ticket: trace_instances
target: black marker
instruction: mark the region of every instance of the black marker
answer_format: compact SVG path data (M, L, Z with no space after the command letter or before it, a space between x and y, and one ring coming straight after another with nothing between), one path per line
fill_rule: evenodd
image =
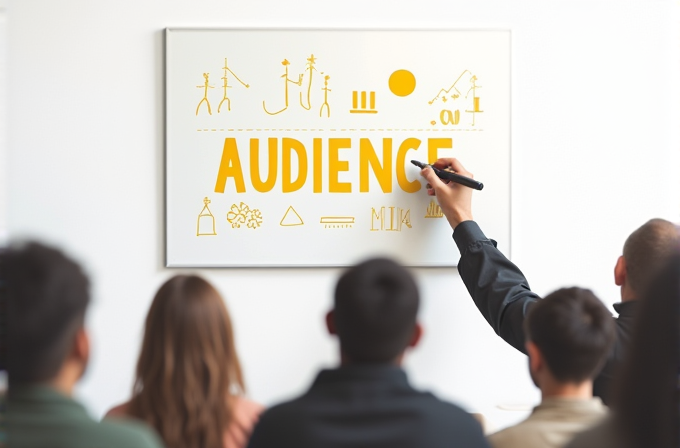
M482 183L470 178L451 172L439 169L431 165L425 164L415 160L411 160L411 163L420 168L423 169L428 166L431 167L435 174L441 179L452 181L470 188L478 190L482 190L484 185Z

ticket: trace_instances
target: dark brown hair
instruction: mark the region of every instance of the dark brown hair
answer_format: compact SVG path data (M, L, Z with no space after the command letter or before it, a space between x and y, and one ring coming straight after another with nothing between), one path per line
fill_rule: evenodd
M414 331L419 303L419 296L416 284L409 271L392 260L378 258L365 261L347 270L338 281L335 292L334 307L334 320L342 351L353 363L386 363L392 361L405 350Z
M526 337L538 347L554 377L561 382L579 383L594 377L602 367L615 337L615 327L614 320L603 304L590 290L573 287L560 289L550 294L533 305L527 315L524 325Z
M631 234L624 243L623 256L626 262L626 270L629 284L632 290L641 294L647 286L647 283L655 277L676 248L680 240L676 226L670 222L662 219L651 219Z
M158 290L147 316L142 346L138 362L132 398L127 413L143 420L156 429L168 448L212 448L222 446L224 434L233 416L230 395L245 392L243 377L234 344L232 325L224 301L212 285L198 276L177 275L169 280Z
M51 380L58 374L72 345L76 333L83 326L85 313L90 299L88 279L78 264L56 249L34 242L19 246L15 246L0 252L0 293L4 300L2 313L7 313L6 332L3 343L7 343L7 357L0 369L7 369L10 386L22 383L38 383Z

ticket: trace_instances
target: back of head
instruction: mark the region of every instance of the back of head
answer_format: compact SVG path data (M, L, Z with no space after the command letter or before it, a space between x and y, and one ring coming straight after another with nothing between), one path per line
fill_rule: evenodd
M83 326L85 313L89 300L89 282L79 265L56 249L35 242L2 250L0 254L0 288L4 288L5 303L7 314L7 368L9 385L46 382L55 378L67 357L77 331Z
M679 409L678 375L680 366L680 251L668 259L666 265L644 293L632 342L628 356L623 366L614 402L617 412L617 432L621 434L627 446L632 448L678 446L680 441L678 437L680 420Z
M633 232L626 240L623 250L623 256L626 262L626 271L629 284L632 290L639 294L644 291L649 281L655 277L667 261L680 242L680 235L676 226L671 222L661 219L652 219Z
M180 447L196 448L214 446L221 446L224 431L231 419L232 413L228 399L230 393L242 392L244 388L242 374L234 343L232 325L224 301L212 285L202 278L194 275L177 275L168 280L157 292L147 316L142 346L138 362L133 396L128 412L146 421L157 430L169 448Z
M564 383L579 383L593 378L602 367L615 337L615 326L613 318L602 303L590 290L574 287L557 290L532 306L525 321L525 334L540 350L550 371L557 380Z
M352 267L342 275L336 286L334 306L334 320L342 351L353 363L388 363L394 361L407 347L414 332L419 302L419 296L416 284L409 271L390 259L371 259Z

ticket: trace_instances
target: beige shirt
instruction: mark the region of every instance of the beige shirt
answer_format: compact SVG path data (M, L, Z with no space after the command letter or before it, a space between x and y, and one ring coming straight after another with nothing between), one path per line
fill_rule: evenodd
M514 426L507 428L489 436L488 439L491 445L495 448L560 448L567 444L578 433L585 430L598 423L607 415L607 408L598 397L587 400L553 397L545 399L535 408L527 419Z

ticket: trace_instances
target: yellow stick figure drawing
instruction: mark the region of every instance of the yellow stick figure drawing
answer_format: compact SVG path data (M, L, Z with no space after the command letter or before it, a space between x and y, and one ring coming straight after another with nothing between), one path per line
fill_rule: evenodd
M209 73L203 73L204 81L205 79L204 85L195 86L198 88L203 88L204 90L204 97L199 103L196 110L196 114L197 116L201 105L204 101L206 102L209 114L212 115L209 101L207 97L209 88L213 88L215 87L209 85Z
M473 110L466 110L466 112L471 113L473 117L472 126L475 126L475 119L476 113L481 113L484 111L480 110L480 99L476 93L476 89L480 88L482 87L476 85L477 78L474 74L470 80L472 85L466 94L465 98L467 98L471 90L473 94Z
M322 117L322 112L323 114L324 107L326 107L327 113L327 117L330 117L330 107L328 103L328 92L333 91L327 87L328 85L328 81L330 78L330 76L325 74L324 79L324 86L322 89L324 92L324 102L321 107L320 112L320 117Z
M244 83L229 67L228 69L227 61L226 57L223 69L224 71L224 75L221 79L223 80L223 98L220 103L218 107L218 113L220 113L221 106L226 99L228 111L230 111L230 100L227 94L227 89L233 87L228 84L228 73L231 73L245 88L249 88L249 84Z
M265 105L265 101L263 101L263 108L267 114L271 115L275 115L280 113L284 111L288 108L289 104L288 86L288 82L301 86L303 74L300 74L297 82L290 79L288 75L288 66L291 64L285 58L282 62L285 68L285 73L280 77L284 79L285 103L285 107L278 111L272 113L267 110Z
M210 210L208 204L212 202L206 196L203 201L204 206L200 213L198 217L197 224L197 236L217 235L215 229L215 219Z
M313 71L318 70L314 66L316 59L312 53L307 60L308 61L306 70L310 71L309 72L309 78L307 90L307 107L303 103L303 94L304 93L300 92L300 105L306 110L311 110L311 95L312 79Z

